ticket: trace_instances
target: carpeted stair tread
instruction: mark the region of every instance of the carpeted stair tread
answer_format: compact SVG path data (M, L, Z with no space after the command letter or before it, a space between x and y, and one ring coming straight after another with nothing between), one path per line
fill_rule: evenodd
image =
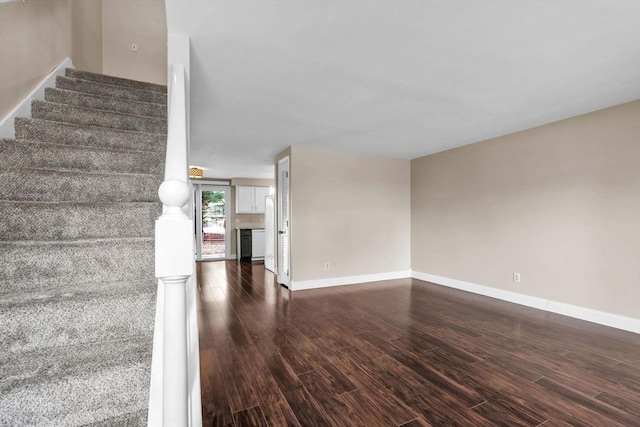
M56 88L88 93L97 95L136 101L165 104L167 104L167 95L163 93L141 90L93 82L85 80L59 76L56 79Z
M166 118L167 116L167 109L166 104L151 103L127 100L116 98L89 94L68 90L52 88L45 88L45 100L50 102L67 104L82 107L110 111L115 111L128 114L132 114L144 116Z
M140 291L148 292L151 285L155 290L157 286L154 277L146 277L144 278L130 278L113 281L105 280L101 280L97 282L70 282L59 286L46 289L39 288L35 289L30 288L9 293L2 294L2 301L0 305L6 307L14 306L18 308L30 302L36 303L73 296L82 299L103 297L110 298L114 295L125 295L132 292L137 293Z
M85 80L106 84L154 92L167 94L167 86L148 82L145 82L106 75L69 68L65 68L65 75L68 77Z
M56 77L57 89L45 89L46 101L32 101L32 118L15 119L16 139L0 139L0 311L0 425L79 426L146 425L149 391L157 285L154 275L154 223L162 209L157 193L162 177L166 139L166 87L69 69L66 77Z
M103 173L75 172L24 168L0 170L0 200L29 201L58 202L153 202L158 201L157 191L162 179L158 175L139 174ZM29 186L23 185L28 181Z
M154 238L114 238L59 241L0 241L0 282L12 288L0 287L0 295L39 292L46 295L50 292L74 291L81 287L87 287L106 282L113 283L142 280L151 280L154 276Z
M167 120L163 118L140 116L115 112L105 111L63 104L54 103L47 101L36 100L32 102L32 117L51 121L75 123L85 125L98 126L107 128L145 132L154 133L166 134L167 130Z
M0 426L78 426L125 417L129 414L139 414L145 411L148 406L149 393L151 341L139 341L147 347L146 357L142 347L138 349L107 341L100 346L103 354L99 355L104 362L104 366L87 366L88 369L80 369L73 375L53 376L46 381L17 383L6 392L0 393ZM140 355L114 364L107 361L109 357L116 357L119 350ZM51 354L58 357L50 361L48 365L56 365L66 358L75 358L76 354L72 353L75 347L69 347L67 353ZM78 364L82 366L82 352L79 352ZM139 417L145 426L146 417ZM83 358L91 361L91 355Z
M166 145L166 135L114 129L68 123L53 122L46 120L23 118L17 118L15 122L16 139L21 139L52 142L53 143L108 148L164 152Z
M0 201L0 218L5 218L0 223L0 240L10 241L21 240L59 240L128 237L150 237L154 235L154 225L162 210L160 202L106 203L54 203L32 202Z
M4 349L3 354L14 354L41 349L83 344L128 337L151 336L153 331L155 298L155 287L149 278L145 283L138 282L127 289L108 292L98 286L89 287L73 292L69 291L54 293L48 295L23 293L20 298L14 297L8 302L0 302L0 321L3 326L3 333L0 337L0 345ZM97 292L90 292L94 287Z
M17 165L29 168L39 168L61 170L117 172L128 173L150 173L159 175L163 173L163 153L125 150L119 150L54 144L35 141L0 139L0 169L13 167Z
M67 378L82 374L86 370L93 371L113 367L125 363L145 361L149 358L147 352L152 346L151 338L139 335L122 338L118 338L106 341L100 345L93 342L55 347L39 348L21 352L18 357L14 354L3 354L0 359L0 394L8 393L11 389L21 386L47 381L53 378ZM70 353L74 357L69 357Z

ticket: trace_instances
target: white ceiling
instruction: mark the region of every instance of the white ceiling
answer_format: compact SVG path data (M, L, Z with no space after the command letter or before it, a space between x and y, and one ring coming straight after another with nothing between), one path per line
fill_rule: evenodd
M204 175L222 178L239 177L272 178L275 155L290 145L310 145L403 158L413 158L547 123L640 98L640 1L288 1L219 1L167 0L168 31L190 35L191 43L191 162L209 168Z

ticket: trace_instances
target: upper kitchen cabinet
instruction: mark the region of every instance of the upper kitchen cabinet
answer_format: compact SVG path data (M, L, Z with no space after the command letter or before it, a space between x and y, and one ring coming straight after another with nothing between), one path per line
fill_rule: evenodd
M269 193L269 187L247 186L236 186L236 213L241 214L263 214L265 211L265 198Z

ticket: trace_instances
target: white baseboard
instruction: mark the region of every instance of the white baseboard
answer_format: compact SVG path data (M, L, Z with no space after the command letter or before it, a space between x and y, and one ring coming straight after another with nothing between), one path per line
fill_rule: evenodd
M291 281L289 288L292 291L312 289L336 286L355 284L379 281L406 278L411 277L411 270L405 270L401 271L389 272L364 275L339 277L313 280L299 281Z
M74 68L70 58L66 58L31 91L21 102L4 117L0 121L0 138L15 138L14 118L19 117L31 117L31 102L34 100L44 100L44 89L47 87L55 87L55 81L57 76L64 76L65 68Z
M615 328L640 334L640 319L624 316L569 304L550 300L548 311L555 313Z
M411 277L428 282L510 302L595 323L623 330L640 334L640 319L633 318L564 303L537 297L534 297L499 289L421 272L411 271Z

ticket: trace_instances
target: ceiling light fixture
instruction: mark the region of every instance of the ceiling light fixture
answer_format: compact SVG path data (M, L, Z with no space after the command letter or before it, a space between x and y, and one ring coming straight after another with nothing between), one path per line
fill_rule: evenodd
M203 169L198 167L190 167L189 170L189 177L192 178L203 178Z

